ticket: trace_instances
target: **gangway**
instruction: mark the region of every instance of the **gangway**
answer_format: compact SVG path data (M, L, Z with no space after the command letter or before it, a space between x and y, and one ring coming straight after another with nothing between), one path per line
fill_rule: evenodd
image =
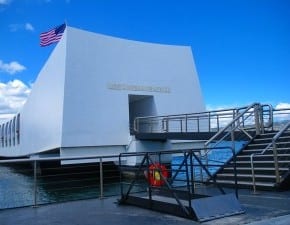
M119 157L121 197L119 204L128 204L175 215L195 220L202 222L228 216L240 214L244 212L238 200L238 192L237 188L228 192L220 186L216 181L212 171L223 163L216 160L205 162L201 154L204 149L191 149L189 150L180 150L156 152L130 153L122 153ZM129 167L122 163L131 157L138 157L140 162L138 167ZM211 149L209 151L227 151L234 157L235 154L232 148L228 147ZM179 158L179 160L171 161L172 156ZM152 179L160 181L158 183L152 182ZM202 177L207 176L206 182ZM166 170L163 166L166 165Z
M202 112L198 113L185 114L158 116L137 117L134 121L133 133L138 140L163 140L167 139L182 140L210 140L208 139L218 140L220 136L227 134L231 129L237 138L241 134L245 134L252 137L257 134L263 133L266 128L272 127L273 121L272 105L262 105L258 103L254 103L245 107L226 109ZM219 132L219 136L214 136Z

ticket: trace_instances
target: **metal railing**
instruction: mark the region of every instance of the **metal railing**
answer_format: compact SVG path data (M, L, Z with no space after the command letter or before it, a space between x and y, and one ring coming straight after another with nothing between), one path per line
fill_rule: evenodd
M106 196L119 195L119 171L111 161L118 161L118 155L111 155L109 156L63 157L31 158L29 159L18 159L0 160L0 197L1 201L0 208L11 208L27 206L31 205L36 207L40 204L90 198L102 198ZM94 163L73 164L61 165L61 162L69 163L69 160L93 160Z
M201 160L200 153L205 149L202 148L183 150L176 150L157 152L122 153L121 152L119 160L120 172L121 198L120 203L125 203L128 201L133 201L133 204L138 204L138 197L142 202L145 198L149 201L148 205L154 205L153 201L160 195L170 197L180 208L186 216L190 217L192 204L191 200L195 195L199 198L203 196L207 197L210 195L226 194L226 192L216 181L214 174L211 168L215 169L223 164L224 162L217 159L211 160L207 166L202 158ZM126 165L122 165L122 161L130 161L130 157L139 157L139 167L127 167ZM158 179L161 181L162 185L156 185L151 183L149 177L151 173L155 177L155 172L150 171L152 166L155 168L158 173ZM227 151L232 155L234 155L232 147L214 148L218 156L221 151ZM226 191L235 192L237 198L238 195L236 169L234 169L235 189ZM167 169L169 176L165 176L158 165L167 165ZM169 156L173 155L177 155L181 158L173 162L168 160ZM203 184L209 185L210 188L205 192L205 188L199 185ZM206 174L209 179L205 181L201 178L203 173ZM126 176L129 172L131 176Z
M247 116L246 113L242 113L249 107L247 106L245 107L235 108L202 112L198 113L185 114L158 116L139 117L135 118L134 123L134 133L160 133L177 132L181 133L192 132L218 132L224 128L241 113L245 115L242 116ZM272 122L272 105L260 105L259 112L260 117L261 125L267 127L271 126ZM239 117L242 121L240 125L247 126L246 121L243 117ZM257 102L251 105L259 105Z
M253 191L256 192L256 179L255 175L254 158L263 156L266 152L272 152L273 156L273 160L275 169L275 175L276 183L277 185L280 181L279 163L277 149L277 143L284 133L289 130L290 126L290 120L289 122L285 124L283 128L274 136L271 142L265 148L265 149L258 153L255 153L251 154L250 158L251 164L252 179L253 187Z
M289 120L290 122L290 108L285 108L281 109L277 109L273 110L273 130L280 130Z
M233 109L219 110L209 111L197 113L184 114L161 116L137 117L134 121L134 132L152 132L150 133L159 132L209 132L214 131L212 132L218 131L234 118L237 112L237 108L231 108Z
M237 132L245 134L245 135L248 140L252 140L254 137L254 135L257 135L263 132L264 124L263 115L262 117L261 112L263 112L262 107L259 103L254 103L246 108L242 108L238 110L237 109L237 114L235 118L222 129L218 132L211 138L207 141L205 143L205 148L209 147L210 143L214 145L210 147L213 147L218 146L222 141L229 140L233 143L235 142L235 132ZM250 132L254 130L254 134ZM268 120L271 121L271 119Z

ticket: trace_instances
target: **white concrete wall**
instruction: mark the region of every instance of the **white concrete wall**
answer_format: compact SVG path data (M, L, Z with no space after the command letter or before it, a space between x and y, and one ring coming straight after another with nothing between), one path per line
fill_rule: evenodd
M20 137L21 135L20 146L5 148L0 148L0 155L8 156L23 155L40 152L59 147L65 149L65 155L69 155L69 149L82 149L86 147L99 146L94 151L103 146L115 146L119 149L127 145L130 139L129 128L129 102L128 95L151 95L154 99L154 114L161 115L197 112L204 111L205 109L190 47L184 46L175 46L147 43L116 38L67 27L62 39L57 45L39 74L28 100L21 112Z
M204 111L204 105L190 47L175 46L138 42L96 34L68 27L66 75L64 101L64 113L62 146L66 147L77 146L106 145L124 145L128 144L129 126L128 95L153 95L158 115ZM129 89L115 90L107 87L111 84L117 84L153 87L166 87L170 88L170 93L127 90Z
M34 84L30 95L22 110L20 112L20 144L10 147L0 148L0 156L19 156L26 155L60 147L61 141L63 106L64 81L65 75L66 40L66 34L65 32L62 39L57 45L40 72Z

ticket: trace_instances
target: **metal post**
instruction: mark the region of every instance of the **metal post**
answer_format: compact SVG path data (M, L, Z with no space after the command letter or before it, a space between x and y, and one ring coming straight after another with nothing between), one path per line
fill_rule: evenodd
M255 195L256 191L256 182L255 177L254 164L254 160L253 162L254 158L253 160L254 155L253 153L250 157L251 161L251 165L252 175L253 191Z
M254 107L255 124L256 131L256 135L260 135L260 125L259 116L260 118L259 113L259 105L256 104Z
M99 168L100 178L100 199L104 198L103 197L103 167L102 158L100 158Z
M259 112L260 117L260 121L261 133L264 134L264 113L263 106L260 106L260 114Z
M234 152L234 154L236 154L235 147L235 137L234 124L232 124L231 133L232 148Z
M32 207L37 207L37 162L35 159L34 164L34 206Z
M148 191L150 206L151 208L152 202L152 192L151 185L149 181L149 178L147 182L148 186ZM149 155L147 152L145 156L144 155L144 160L146 157L146 161L147 171L148 177L150 176L149 163Z
M189 174L188 161L188 156L192 157L191 156L190 152L189 154L188 152L186 157L186 152L184 152L184 158L186 158L185 164L186 174L186 183L187 187L188 199L189 208L191 208L191 195L190 180Z
M209 128L208 132L212 131L211 130L211 120L210 116L211 116L209 111L208 116L208 121L209 119L208 130Z
M120 191L122 199L123 199L124 195L123 194L123 182L122 177L123 179L122 175L123 171L122 172L121 157L123 155L119 154L119 169L120 167L119 172L120 187Z
M202 184L203 182L203 170L202 166L198 165L199 166L200 174L200 180ZM208 155L206 152L206 167L208 167ZM201 161L201 151L198 151L198 157ZM206 148L205 150L207 151Z
M276 183L278 184L280 182L279 167L278 161L277 150L277 146L275 141L274 140L272 144L273 146L273 155L274 159L275 171Z
M185 118L185 131L187 134L188 126L188 122L187 124L188 120L187 122L188 118L186 113Z
M194 175L194 166L192 156L193 158L192 154L193 154L192 150L190 150L190 170L191 178L190 176L191 180L191 194L194 194L195 192L195 183L194 178L195 180Z

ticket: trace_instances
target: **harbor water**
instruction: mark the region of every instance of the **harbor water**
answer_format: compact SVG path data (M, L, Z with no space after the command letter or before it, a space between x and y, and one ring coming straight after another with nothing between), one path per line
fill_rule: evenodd
M104 178L102 191L100 187L100 173L98 164L88 166L84 164L82 168L66 167L60 171L55 167L44 170L39 174L36 175L37 179L34 181L34 173L32 165L6 165L0 164L0 209L30 206L35 204L42 204L75 200L111 196L120 194L120 188L118 168L111 165L104 165L103 176ZM219 149L218 151L214 151L208 156L208 160L214 162L215 166L209 168L210 173L212 174L225 162L230 158L232 154L228 149L224 150ZM172 158L171 169L174 170L183 160L183 155L177 155ZM202 176L206 176L205 171L202 171L198 166L194 168L194 175L196 179L200 179ZM242 147L243 143L236 143L236 152ZM181 172L179 176L185 176Z

